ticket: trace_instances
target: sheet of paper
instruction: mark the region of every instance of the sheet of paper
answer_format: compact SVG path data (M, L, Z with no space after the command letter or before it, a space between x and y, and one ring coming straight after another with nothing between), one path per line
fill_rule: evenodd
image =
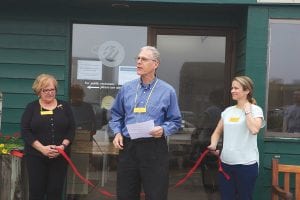
M150 121L140 122L142 123L129 124L127 125L127 129L129 133L131 139L144 138L152 137L152 135L150 135L150 131L154 128L154 120L148 120Z

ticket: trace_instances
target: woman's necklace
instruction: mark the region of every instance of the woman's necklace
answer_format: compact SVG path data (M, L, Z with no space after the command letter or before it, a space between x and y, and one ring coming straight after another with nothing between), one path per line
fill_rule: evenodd
M55 98L51 103L47 104L43 103L42 100L39 100L40 108L40 114L43 115L51 115L53 114L53 110L56 108L57 104L57 102ZM47 110L44 110L45 109Z

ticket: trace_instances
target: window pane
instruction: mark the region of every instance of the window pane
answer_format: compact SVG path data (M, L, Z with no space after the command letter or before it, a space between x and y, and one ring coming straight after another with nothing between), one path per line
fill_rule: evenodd
M123 83L136 77L135 58L141 47L146 45L147 41L147 27L103 25L79 24L73 24L72 52L71 85L71 104L75 119L76 125L76 133L72 148L71 156L73 161L82 175L90 180L98 187L103 187L115 195L117 159L118 151L114 148L112 143L113 135L108 126L109 114L109 110L116 94ZM67 180L67 193L68 199L99 199L99 196L104 197L97 190L87 186L69 170Z
M270 20L269 26L270 30L269 41L269 66L268 79L269 83L268 106L268 120L266 136L273 137L279 136L282 137L300 137L300 83L299 68L300 58L299 54L300 50L300 20Z
M161 63L158 69L158 76L172 85L177 91L179 103L183 119L182 128L177 134L172 135L168 137L170 161L170 185L175 185L179 178L189 170L195 163L197 159L210 143L210 137L217 123L224 108L225 55L226 37L222 36L204 36L164 35L157 35L157 46L161 54ZM212 199L216 200L220 199L217 180L218 168L215 156L209 155L202 164L198 173L193 176L181 187L176 188L173 192L169 193L169 199Z

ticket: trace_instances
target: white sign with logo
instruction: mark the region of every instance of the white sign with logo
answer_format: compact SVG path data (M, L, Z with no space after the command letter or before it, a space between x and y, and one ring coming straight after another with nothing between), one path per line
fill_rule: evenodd
M102 61L105 66L111 67L115 67L120 65L124 59L125 57L125 51L123 47L119 42L115 41L106 41L99 47L98 52L99 59Z

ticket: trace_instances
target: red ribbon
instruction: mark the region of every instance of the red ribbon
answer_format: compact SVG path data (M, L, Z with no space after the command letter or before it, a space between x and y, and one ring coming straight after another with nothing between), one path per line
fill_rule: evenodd
M222 173L228 181L230 178L230 176L224 171L222 167L220 158L218 158L218 167L219 165L218 171Z
M86 184L91 186L95 188L97 187L89 180L82 176L72 161L69 157L64 151L65 150L59 149L61 148L56 148L61 155L66 159L74 173ZM111 193L103 189L98 188L100 189L96 190L99 192L103 195L107 197L111 197L109 198L116 196Z
M174 187L177 187L184 183L195 171L201 163L209 151L209 149L206 149L199 157L194 165L186 175L186 176L177 182ZM230 178L230 176L226 173L224 171L222 167L220 159L218 155L215 156L218 156L218 161L219 169L218 167L219 172L220 172L224 175L227 180L231 179Z
M86 184L96 188L96 186L89 180L82 176L68 155L62 149L58 148L56 148L60 154L64 157L69 164L74 173ZM178 187L184 183L195 171L201 163L209 151L209 149L206 149L199 157L194 165L186 175L185 177L180 180L175 184L174 188ZM220 158L217 154L216 156L218 156L218 168L219 172L223 174L228 181L230 178L230 176L225 172L224 171L222 167ZM111 193L106 190L100 188L96 190L103 195L110 198L117 196ZM13 150L9 153L12 155L21 158L23 157L23 153L17 150ZM141 192L141 196L145 196L145 194Z

